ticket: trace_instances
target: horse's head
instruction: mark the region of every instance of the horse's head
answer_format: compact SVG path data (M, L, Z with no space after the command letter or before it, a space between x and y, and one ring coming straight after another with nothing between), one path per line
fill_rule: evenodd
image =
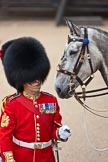
M80 85L83 86L84 84L83 80L84 82L90 75L92 78L93 70L92 65L89 53L89 48L88 46L89 42L88 37L88 33L87 28L81 27L81 28L75 25L70 21L67 21L67 24L70 29L70 34L68 37L68 42L67 42L65 47L63 56L62 56L60 64L58 66L57 75L55 81L55 88L57 93L60 98L67 98L71 97L74 93L76 88ZM90 78L87 82L88 85Z

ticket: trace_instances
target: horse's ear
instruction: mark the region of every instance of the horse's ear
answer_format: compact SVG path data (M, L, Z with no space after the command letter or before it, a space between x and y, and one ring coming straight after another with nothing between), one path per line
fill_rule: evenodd
M70 30L70 32L73 36L74 35L80 36L81 34L81 29L79 27L72 23L72 21L68 20L66 20L66 23Z
M74 35L72 25L71 21L66 19L66 23L70 30L70 32L73 36L73 33Z

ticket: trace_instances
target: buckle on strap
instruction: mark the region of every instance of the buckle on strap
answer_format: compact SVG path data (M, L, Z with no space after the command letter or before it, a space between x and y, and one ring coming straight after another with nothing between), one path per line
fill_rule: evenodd
M52 141L50 140L47 142L35 142L34 145L34 149L43 149L50 146L52 143Z
M22 147L24 147L32 149L43 149L48 147L52 144L52 140L50 140L47 142L32 142L30 143L22 141L17 139L13 136L13 142L18 145Z
M34 143L34 149L42 149L43 148L43 144L41 143Z

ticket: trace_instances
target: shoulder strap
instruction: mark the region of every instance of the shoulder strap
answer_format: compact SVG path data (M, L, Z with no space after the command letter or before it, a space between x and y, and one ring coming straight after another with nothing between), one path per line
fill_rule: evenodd
M43 118L43 116L33 105L30 101L26 99L27 98L22 95L21 95L17 98L16 99L17 101L21 103L21 104L25 106L25 108L26 108L34 114L39 115L41 120L42 121L44 125L46 125L47 128L50 135L50 137L52 137L51 134L51 130L48 119L44 116Z
M26 99L27 98L22 95L20 95L16 100L21 103L21 104L25 106L25 108L26 108L33 113L37 115L40 115L40 112L38 111L37 110L33 105L33 104Z

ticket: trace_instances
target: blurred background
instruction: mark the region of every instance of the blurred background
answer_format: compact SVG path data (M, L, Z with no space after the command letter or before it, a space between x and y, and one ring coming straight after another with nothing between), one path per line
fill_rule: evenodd
M0 0L0 13L3 17L5 14L5 16L9 15L13 17L15 15L25 16L39 17L43 18L44 17L51 18L55 18L56 25L57 25L61 24L64 20L65 18L69 18L76 22L77 23L82 23L83 24L88 22L89 24L93 24L93 23L97 24L101 23L103 17L106 18L107 18L108 12L108 0L66 0Z
M56 72L57 66L63 53L65 44L69 33L69 30L65 23L65 19L71 19L75 24L80 25L91 25L97 27L106 31L108 31L108 0L67 0L30 0L0 0L0 45L9 40L24 36L29 36L34 37L40 41L44 46L45 48L51 63L51 69L48 77L42 88L43 91L46 91L56 96L58 99L59 104L61 109L61 113L63 117L63 124L69 125L72 130L72 135L69 140L65 143L60 143L59 145L63 149L59 151L60 157L60 162L108 162L108 151L101 152L93 150L90 146L88 142L85 134L84 127L83 108L73 97L67 100L58 98L54 88L54 81L56 76ZM90 139L93 145L99 148L104 148L108 147L108 119L99 118L87 112L86 111L87 128ZM12 94L16 90L9 86L6 79L1 61L0 62L0 102L6 96ZM107 96L97 98L88 100L87 101L88 106L98 109L99 108L108 109L108 100ZM91 89L102 88L106 86L99 72L96 72L95 77L86 89Z

